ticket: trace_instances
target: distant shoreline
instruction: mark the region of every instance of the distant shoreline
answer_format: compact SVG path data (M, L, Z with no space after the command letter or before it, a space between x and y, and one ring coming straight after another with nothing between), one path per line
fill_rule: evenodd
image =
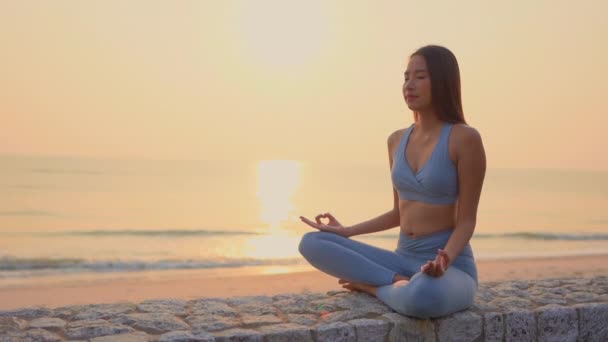
M129 162L159 162L163 163L168 162L199 163L236 163L253 164L267 159L193 159L169 157L129 156L117 156L62 154L44 154L22 153L16 153L0 152L0 158L18 158L41 159L54 159L77 160ZM608 169L594 168L552 167L547 166L523 167L488 166L487 170L506 171L517 171L566 172L579 172L608 173ZM273 160L291 160L300 162L305 164L334 165L355 165L381 167L386 168L386 161L383 159L366 161L355 159L348 159L336 161L335 159L329 160L319 160L283 158L274 158Z

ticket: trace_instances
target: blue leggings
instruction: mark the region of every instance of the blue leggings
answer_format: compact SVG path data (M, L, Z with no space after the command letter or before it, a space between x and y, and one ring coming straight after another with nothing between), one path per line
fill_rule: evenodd
M433 277L420 272L420 267L429 260L434 260L438 249L444 248L453 230L448 230L414 239L409 238L406 234L400 233L397 249L393 252L379 248L332 233L318 231L305 233L299 245L299 251L311 265L330 275L350 281L363 283L377 286L377 297L394 310L402 314L422 318L439 317L469 308L473 302L478 283L476 265L469 243L441 277ZM393 280L396 273L410 278L410 282L393 284Z

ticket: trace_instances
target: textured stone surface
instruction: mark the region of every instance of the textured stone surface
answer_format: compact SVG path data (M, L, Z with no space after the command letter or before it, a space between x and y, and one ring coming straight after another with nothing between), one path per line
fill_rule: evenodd
M0 317L0 332L5 332L20 331L27 328L29 323L25 320L17 317Z
M507 313L505 319L505 340L508 342L532 342L536 341L536 322L534 313L529 311L516 311Z
M504 318L502 314L497 312L491 312L484 314L484 322L485 342L499 342L503 341L504 337L504 331L505 327Z
M357 341L384 341L390 330L390 325L388 321L379 319L357 319L349 321L349 323L354 326L356 335L357 337Z
M186 321L191 325L193 329L209 331L217 331L239 327L241 325L241 321L236 317L226 317L220 316L207 315L203 316L191 316L186 318Z
M392 341L435 341L435 328L432 321L429 319L421 319L404 316L397 313L387 313L382 316L391 323L391 328L389 334L389 339Z
M13 310L4 311L0 311L0 317L15 317L26 318L31 319L29 318L47 317L52 316L52 310L48 308L40 307L33 307L31 308L24 308Z
M437 335L440 342L449 341L474 341L481 336L483 327L482 323L483 321L481 316L470 311L463 311L448 316L444 318L437 318Z
M316 329L316 340L322 342L355 342L356 340L355 330L353 326L349 324L342 322L333 322L335 323L323 324L319 325Z
M227 304L221 301L206 299L191 301L191 315L203 315L224 316L228 316L233 317L238 315L238 312Z
M581 341L608 341L608 306L607 302L602 304L595 304L575 305L579 313L579 328L580 326L579 335Z
M254 330L248 329L234 328L236 329L230 329L219 332L214 332L213 335L216 341L221 342L236 341L259 342L263 342L263 335L259 332Z
M311 332L311 328L291 323L284 324L280 324L265 326L258 330L264 335L264 340L267 342L306 342L313 341Z
M136 308L136 304L126 303L120 303L116 304L98 304L90 305L86 306L73 317L74 320L82 320L103 319L113 317L119 314L124 314L128 313L135 312Z
M29 324L30 327L35 328L39 328L54 331L63 331L66 325L66 323L63 319L50 317L43 317L41 318L33 319Z
M99 320L85 320L72 322L67 325L66 336L71 339L85 339L109 335L113 335L125 333L135 332L135 329L121 324L113 324L105 320L97 319Z
M360 310L344 310L342 311L338 311L327 314L321 316L322 323L330 323L344 321L353 319L366 317L368 314L367 312Z
M405 316L395 312L376 298L360 293L333 291L326 293L281 294L273 296L255 296L228 298L202 298L188 301L172 299L149 300L139 303L120 303L81 305L52 308L37 307L0 311L0 342L29 341L80 341L93 342L116 341L120 342L143 341L166 342L211 341L471 341L479 342L484 341L608 341L608 276L597 276L592 278L545 279L536 281L491 282L481 283L473 305L470 309L435 319L421 319Z
M145 342L149 341L148 335L142 332L136 332L132 333L122 334L98 337L91 339L91 342Z
M6 341L15 342L27 341L46 342L59 342L64 340L60 336L52 332L47 331L42 329L37 328L22 332L14 332L4 333L0 334L0 341L2 342Z
M197 334L187 331L175 331L169 332L164 334L159 337L159 342L211 342L216 339L209 333L205 332L201 332Z
M137 307L138 311L143 312L154 313L158 312L169 313L178 316L186 316L188 313L186 308L187 306L187 302L182 300L170 299L161 299L159 300L147 300L141 303Z
M246 297L232 298L227 300L227 303L232 307L236 309L241 313L247 314L251 316L255 316L276 315L277 309L273 306L273 302L271 297L263 296L252 296L250 297Z
M287 314L287 319L289 322L298 324L308 326L314 325L317 321L318 319L317 315L309 314Z
M342 309L353 310L360 311L368 313L381 314L392 312L392 310L381 302L375 298L366 294L360 293L349 293L341 292L336 294L333 298L334 299L332 304Z
M283 321L277 316L271 314L267 314L259 316L255 315L246 314L242 316L242 320L245 325L250 326L255 326L271 324L282 323Z
M578 333L578 321L576 309L571 307L559 307L555 306L539 310L538 319L538 333L540 341L554 341L573 342L577 341Z
M61 318L67 321L72 320L75 315L76 315L86 307L88 306L84 305L75 305L73 306L68 306L55 308L52 313L49 317Z
M154 334L158 334L178 330L190 329L190 326L177 317L169 313L134 313L136 314L121 315L111 320L112 323L118 323L130 326L136 329L148 332Z

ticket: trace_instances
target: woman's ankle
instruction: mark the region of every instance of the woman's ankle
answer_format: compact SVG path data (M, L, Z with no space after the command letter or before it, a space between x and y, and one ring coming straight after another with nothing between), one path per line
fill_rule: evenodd
M395 283L402 280L406 280L408 281L411 279L408 277L397 274L396 273L393 279L393 283Z

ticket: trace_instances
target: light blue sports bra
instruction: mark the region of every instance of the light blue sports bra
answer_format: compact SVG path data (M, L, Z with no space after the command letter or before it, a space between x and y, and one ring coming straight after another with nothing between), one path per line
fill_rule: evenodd
M458 177L457 170L453 163L449 157L448 146L449 138L453 124L449 123L445 123L442 129L440 137L431 155L424 165L414 174L406 159L405 151L411 134L414 128L414 123L405 131L393 158L393 166L391 174L393 184L399 195L399 199L408 200L444 205L452 204L456 202L458 197Z

